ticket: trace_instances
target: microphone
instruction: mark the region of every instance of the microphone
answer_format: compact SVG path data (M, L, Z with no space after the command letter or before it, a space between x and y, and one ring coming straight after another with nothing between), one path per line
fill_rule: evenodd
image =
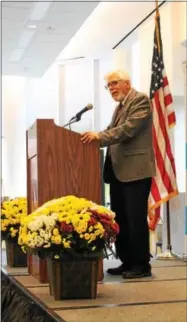
M93 109L93 104L87 104L86 107L85 107L74 116L71 120L74 119L80 120L83 113L87 112L89 110Z

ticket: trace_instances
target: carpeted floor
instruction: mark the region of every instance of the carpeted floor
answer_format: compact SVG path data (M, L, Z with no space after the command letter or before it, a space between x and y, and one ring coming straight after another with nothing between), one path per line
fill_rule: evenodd
M72 322L164 322L187 322L187 271L186 262L182 261L162 260L152 260L152 267L153 277L133 280L125 280L120 277L112 277L106 274L103 282L98 284L98 292L96 300L76 300L54 301L53 297L49 294L49 288L48 284L41 284L33 277L28 275L26 268L22 269L8 268L6 265L6 257L3 250L2 255L2 261L4 269L8 272L33 295L42 302L46 309L49 310L61 321ZM104 267L105 271L109 267L117 266L120 263L116 260L104 260Z

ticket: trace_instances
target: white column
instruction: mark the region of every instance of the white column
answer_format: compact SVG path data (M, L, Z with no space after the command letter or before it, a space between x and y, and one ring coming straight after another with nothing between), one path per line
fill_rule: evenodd
M93 130L96 131L100 131L101 125L101 111L100 92L100 61L98 60L94 60L93 63L93 97L94 113L94 117Z
M74 115L82 109L89 103L93 103L93 61L89 59L84 59L80 60L74 60L70 61L63 65L58 65L58 79L59 83L58 88L58 97L59 125L63 125L69 121ZM71 129L77 132L82 132L90 130L93 130L93 109L84 114L79 122L72 124Z
M58 80L59 78L58 87L58 100L59 104L58 109L59 121L59 125L62 126L65 124L65 90L65 65L59 65L58 68Z
M59 83L58 74L58 68L55 62L45 73L41 78L30 78L32 77L26 79L26 122L28 128L34 123L36 119L53 119L58 125L58 81Z
M95 107L100 110L96 112L98 113L97 114L95 120L96 128L98 130L103 130L110 124L113 112L116 105L116 103L112 98L108 90L105 89L106 81L105 83L104 77L107 73L114 69L113 65L113 61L110 59L107 60L99 60L99 62L97 65L97 69L95 65L95 73L97 73L97 75L95 75L95 84L94 93L95 97L97 96L96 102L97 100L98 105Z
M23 77L3 76L2 81L2 119L4 142L4 152L2 157L3 167L3 171L2 175L3 181L4 194L11 197L22 196L26 196L26 139L25 132L26 128L25 107L25 80Z
M37 118L40 118L41 108L41 94L42 96L41 89L41 79L32 77L33 78L28 77L30 78L26 78L25 85L26 106L26 124L27 128L31 127Z

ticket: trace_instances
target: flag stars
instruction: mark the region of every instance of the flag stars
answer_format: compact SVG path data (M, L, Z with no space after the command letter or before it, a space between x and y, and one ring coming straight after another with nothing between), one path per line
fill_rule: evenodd
M158 50L158 46L155 39L154 46L153 56L151 76L152 78L152 83L151 88L152 86L150 93L151 96L154 96L155 92L157 92L159 88L161 88L163 85L163 78L162 71L164 67L163 59L162 54L163 53L159 54Z

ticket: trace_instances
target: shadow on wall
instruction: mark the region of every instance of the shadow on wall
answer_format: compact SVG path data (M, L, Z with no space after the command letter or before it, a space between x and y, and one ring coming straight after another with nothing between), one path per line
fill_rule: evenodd
M178 255L184 255L185 251L185 233L184 229L185 225L185 193L179 193L179 195L174 198L170 201L170 223L171 241L172 251ZM163 227L162 232L163 238L163 251L165 251L167 246L167 235L166 214L166 205L164 205L163 214Z

